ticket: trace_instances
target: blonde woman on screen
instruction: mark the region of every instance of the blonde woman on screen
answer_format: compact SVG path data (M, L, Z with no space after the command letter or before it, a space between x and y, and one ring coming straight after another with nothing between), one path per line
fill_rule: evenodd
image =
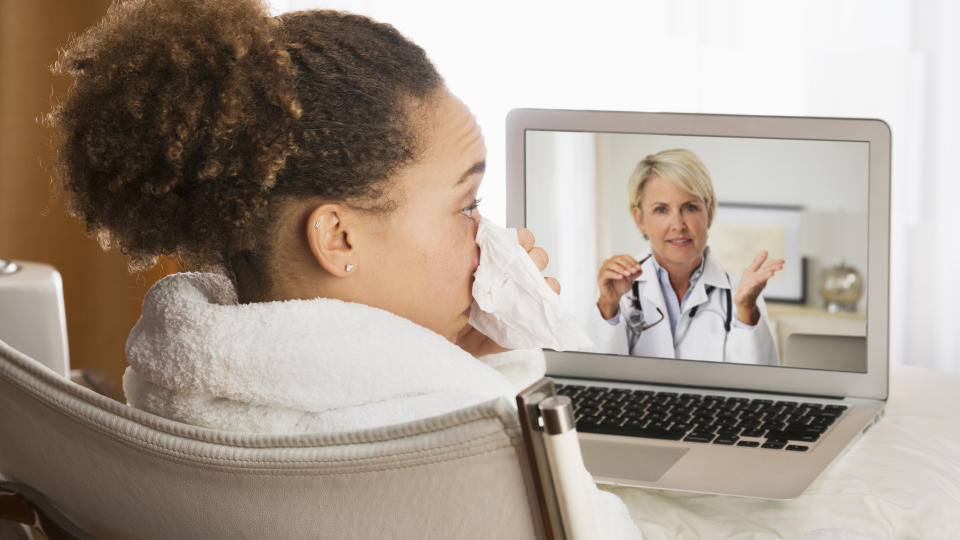
M650 243L650 248L639 255L617 254L603 261L597 276L600 295L591 315L589 330L597 352L653 357L769 365L777 365L777 354L761 294L768 280L783 267L784 260L768 260L767 251L761 251L739 278L728 274L711 254L707 241L717 204L709 172L696 155L686 149L670 149L648 156L639 163L630 178L628 186L631 214L638 228Z

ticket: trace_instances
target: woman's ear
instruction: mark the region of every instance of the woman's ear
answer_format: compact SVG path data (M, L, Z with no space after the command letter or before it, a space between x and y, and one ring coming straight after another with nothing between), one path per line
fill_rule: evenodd
M353 233L350 221L352 214L348 207L335 203L325 203L313 209L308 216L307 225L307 239L310 250L316 261L330 274L339 277L346 277L353 272L357 254L352 242Z
M642 212L638 206L633 206L631 209L632 216L636 225L645 238L647 235L645 228Z

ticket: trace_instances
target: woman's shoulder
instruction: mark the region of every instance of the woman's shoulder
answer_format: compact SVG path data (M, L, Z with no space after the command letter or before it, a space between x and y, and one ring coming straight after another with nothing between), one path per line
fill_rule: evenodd
M483 356L479 358L482 363L494 369L508 379L518 391L528 386L545 375L545 356L541 349L517 349L499 353Z
M720 288L728 288L735 290L739 281L739 276L731 273L727 271L713 252L707 247L704 252L704 263L702 280L705 285L710 285Z

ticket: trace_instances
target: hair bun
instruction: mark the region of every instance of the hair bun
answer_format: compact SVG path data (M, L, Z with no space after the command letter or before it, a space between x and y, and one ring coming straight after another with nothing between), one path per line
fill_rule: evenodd
M253 237L235 232L249 227L266 209L266 193L293 148L292 124L300 113L293 72L280 27L260 0L134 0L112 5L103 21L77 37L62 52L52 71L74 77L75 83L47 118L61 135L56 169L64 189L71 194L71 210L83 219L89 233L100 238L105 247L118 246L137 267L150 265L158 255L175 255L197 265L216 264L221 254L238 250ZM210 241L226 239L237 245L209 246Z

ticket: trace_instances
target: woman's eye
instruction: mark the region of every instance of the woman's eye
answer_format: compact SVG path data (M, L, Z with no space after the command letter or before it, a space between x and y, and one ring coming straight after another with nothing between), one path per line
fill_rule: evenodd
M687 211L694 212L698 211L699 207L697 205L693 204L687 204L686 207Z
M473 215L473 211L476 210L481 202L481 199L477 198L470 205L460 210L462 214L471 219L475 219Z
M661 214L666 213L666 208L664 207L658 207L654 209L655 214L656 213L660 213Z

